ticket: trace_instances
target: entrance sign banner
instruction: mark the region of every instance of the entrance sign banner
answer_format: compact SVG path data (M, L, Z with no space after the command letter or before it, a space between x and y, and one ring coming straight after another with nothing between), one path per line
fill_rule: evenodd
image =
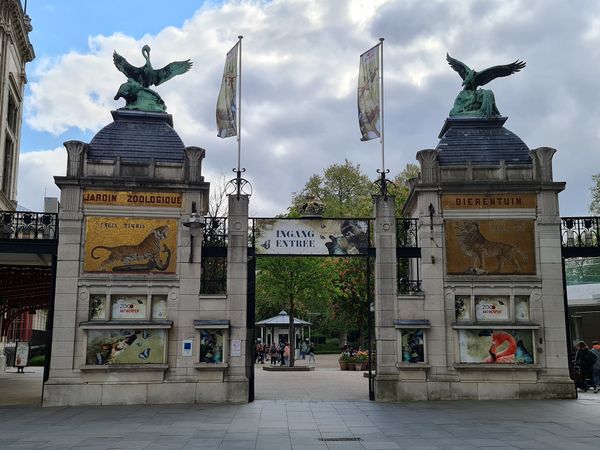
M255 237L256 253L263 255L331 255L335 256L358 255L367 255L369 242L368 233L368 224L367 220L343 219L256 219L255 224Z
M379 59L380 43L360 56L360 61L358 87L358 113L359 125L362 136L360 140L365 141L380 137L380 89L379 85L380 81L380 68Z
M237 135L236 117L237 112L236 101L237 91L236 87L238 70L238 52L239 42L226 54L226 59L223 76L222 83L217 102L216 113L216 119L218 131L217 136L221 138L233 137Z

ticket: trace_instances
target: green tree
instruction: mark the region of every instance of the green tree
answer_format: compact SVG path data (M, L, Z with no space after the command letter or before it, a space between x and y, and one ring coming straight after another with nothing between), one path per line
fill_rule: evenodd
M299 206L307 196L313 196L325 205L324 217L333 217L337 218L350 217L370 217L372 213L372 202L371 197L372 183L368 176L361 172L360 165L356 165L346 159L343 164L334 164L325 169L322 175L313 174L298 195L294 195L290 211L297 212Z
M259 313L258 317L268 317L276 314L282 309L286 309L290 319L288 330L290 349L290 367L294 366L295 347L293 317L297 315L306 316L308 312L316 312L326 304L326 298L327 294L326 283L330 276L322 266L317 258L299 257L278 257L272 258L266 257L257 259L257 309Z
M600 173L599 173L592 176L592 180L593 184L590 189L592 198L589 206L589 210L590 214L595 215L600 215Z

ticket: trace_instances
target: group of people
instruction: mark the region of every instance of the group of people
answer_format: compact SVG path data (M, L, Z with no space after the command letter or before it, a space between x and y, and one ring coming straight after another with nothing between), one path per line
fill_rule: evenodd
M268 344L257 343L255 347L255 363L264 364L267 360L272 365L288 366L290 359L290 346L288 342L283 342L283 341L278 344L273 343L269 346ZM300 358L304 360L308 355L308 363L314 362L316 365L314 343L306 341L301 343L300 348Z
M594 393L598 393L600 388L600 342L594 341L590 350L585 342L581 341L576 345L576 349L574 365L574 377L577 388L584 392L588 391L591 387Z

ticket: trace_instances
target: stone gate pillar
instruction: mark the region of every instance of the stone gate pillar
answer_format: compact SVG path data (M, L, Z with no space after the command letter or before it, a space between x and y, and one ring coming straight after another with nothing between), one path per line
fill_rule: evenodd
M376 250L375 275L375 332L377 359L377 374L375 380L375 400L392 400L396 398L395 388L396 374L396 335L394 327L395 310L397 299L397 278L395 201L394 197L389 195L385 198L380 195L374 197L375 221L374 237Z
M230 330L231 354L227 378L228 384L228 401L239 402L244 402L248 400L248 378L246 372L246 359L250 346L247 345L247 285L248 277L247 273L248 259L248 214L249 196L231 194L229 198L227 273L227 294Z

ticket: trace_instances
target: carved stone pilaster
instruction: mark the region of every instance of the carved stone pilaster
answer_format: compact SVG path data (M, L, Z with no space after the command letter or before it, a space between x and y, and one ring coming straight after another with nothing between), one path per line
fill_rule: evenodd
M439 170L438 155L439 151L434 149L428 149L417 152L416 157L420 164L421 168L421 183L426 184L434 184L438 182L438 174Z
M529 151L529 153L533 161L533 165L534 181L553 182L552 165L552 158L556 151L556 149L548 147L540 147Z
M201 172L202 166L202 161L205 156L205 150L199 147L190 146L184 149L185 153L185 175L186 181L191 182L199 182L203 181L203 177Z
M66 149L68 154L67 167L67 177L79 177L83 175L83 166L84 156L89 146L85 143L80 141L73 140L67 141L63 144Z

